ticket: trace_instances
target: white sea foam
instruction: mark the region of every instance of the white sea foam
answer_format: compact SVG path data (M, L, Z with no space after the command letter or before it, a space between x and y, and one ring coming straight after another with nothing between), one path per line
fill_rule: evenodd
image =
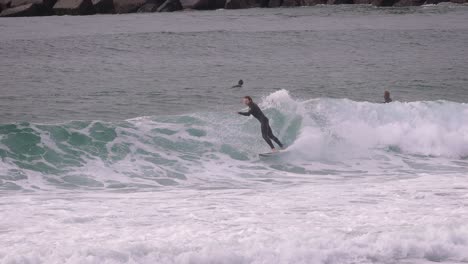
M2 205L3 213L0 222L0 263L185 263L427 263L433 262L454 263L468 262L468 234L466 201L468 185L464 175L445 177L420 175L416 178L399 180L377 179L373 181L340 181L315 179L313 184L277 188L273 185L260 189L198 190L183 189L137 193L109 193L101 192L18 195L9 197L8 203Z
M301 101L292 100L287 90L280 90L270 95L264 99L264 105L268 107L284 109L286 113L293 113L302 117L303 123L300 135L293 145L293 149L320 149L332 147L338 147L340 152L371 151L377 149L385 149L391 147L404 153L413 155L438 156L457 158L463 158L468 156L468 105L464 104L444 101L426 102L396 102L389 104L380 104L365 102L356 102L344 99L320 99ZM337 153L337 148L332 150Z

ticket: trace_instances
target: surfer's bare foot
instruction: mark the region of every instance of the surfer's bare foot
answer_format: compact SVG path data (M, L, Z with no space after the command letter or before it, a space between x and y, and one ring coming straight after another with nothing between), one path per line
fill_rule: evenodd
M274 148L272 148L272 152L276 152L279 151Z

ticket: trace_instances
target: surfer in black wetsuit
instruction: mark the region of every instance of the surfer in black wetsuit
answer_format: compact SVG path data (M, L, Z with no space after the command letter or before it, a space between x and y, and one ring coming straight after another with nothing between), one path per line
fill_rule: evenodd
M271 139L277 143L282 149L284 147L283 146L281 142L273 135L272 130L269 124L269 120L263 113L256 103L255 104L250 96L245 96L243 99L244 104L248 106L250 111L246 112L239 112L237 113L241 115L248 116L253 115L256 119L260 121L261 125L261 130L263 139L265 140L272 150L272 151L276 151L276 150L271 140Z
M389 91L385 91L384 94L384 101L385 99L384 103L388 103L392 102L392 100L390 96L390 92Z

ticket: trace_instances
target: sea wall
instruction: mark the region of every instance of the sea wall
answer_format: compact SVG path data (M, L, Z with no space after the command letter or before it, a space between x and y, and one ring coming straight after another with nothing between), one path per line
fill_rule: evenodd
M38 16L57 15L78 15L107 14L116 14L142 12L169 12L185 10L211 10L224 8L227 9L239 9L261 7L265 8L272 7L287 7L312 6L322 4L336 5L339 4L368 4L376 6L417 6L425 4L438 4L442 2L449 2L461 4L468 3L468 0L0 0L0 17Z

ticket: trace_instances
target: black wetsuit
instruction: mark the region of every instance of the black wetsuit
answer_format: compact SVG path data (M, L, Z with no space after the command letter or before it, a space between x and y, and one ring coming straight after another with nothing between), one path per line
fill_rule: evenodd
M384 104L385 103L391 103L392 101L392 100L389 96L388 98L384 98L385 100Z
M248 116L252 115L257 119L259 120L261 124L261 128L262 136L269 146L273 149L274 149L274 145L271 141L271 139L277 143L281 148L283 147L282 143L273 135L271 127L269 125L269 121L267 117L266 117L256 103L252 103L250 104L249 103L249 108L250 108L248 112L239 112L240 115Z

